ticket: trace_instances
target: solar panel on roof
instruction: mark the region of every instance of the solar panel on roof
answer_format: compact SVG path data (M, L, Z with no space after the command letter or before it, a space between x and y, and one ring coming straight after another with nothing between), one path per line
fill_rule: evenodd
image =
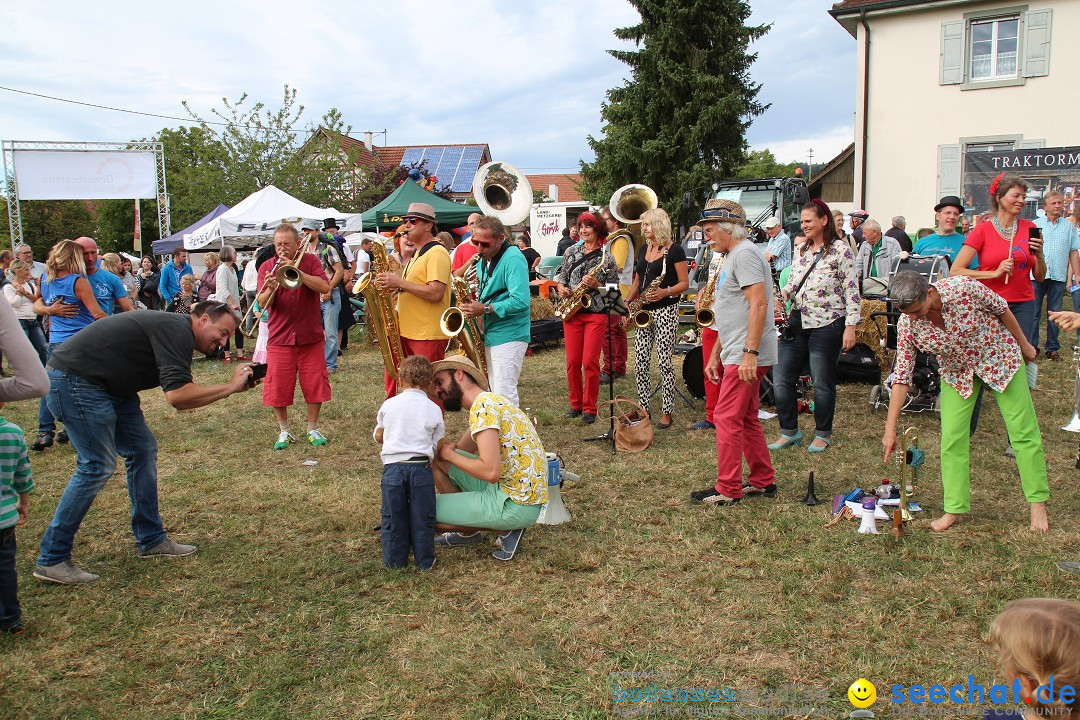
M418 148L407 148L402 157L400 163L403 166L407 167L419 161L422 149Z
M439 184L452 184L456 176L462 153L462 147L447 147L444 153L441 161L435 173L437 175Z

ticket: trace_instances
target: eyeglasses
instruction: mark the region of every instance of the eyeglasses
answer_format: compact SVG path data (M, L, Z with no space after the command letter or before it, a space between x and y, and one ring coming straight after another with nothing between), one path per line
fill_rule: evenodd
M414 224L419 221L427 221L422 218L414 217L407 217L403 219L403 224L410 225Z

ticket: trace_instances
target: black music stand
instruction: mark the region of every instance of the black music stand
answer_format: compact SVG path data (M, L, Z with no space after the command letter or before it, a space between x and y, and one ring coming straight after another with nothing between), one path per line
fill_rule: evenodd
M623 301L619 287L616 285L612 287L605 286L598 288L597 295L600 299L603 311L609 315L613 314L623 317L629 317L629 310ZM608 432L592 437L583 438L583 442L603 441L610 440L612 456L616 454L614 431L615 422L613 405L609 405L609 428ZM609 402L614 400L614 371L608 374ZM613 347L612 336L609 329L605 328L608 342L608 357L612 357Z

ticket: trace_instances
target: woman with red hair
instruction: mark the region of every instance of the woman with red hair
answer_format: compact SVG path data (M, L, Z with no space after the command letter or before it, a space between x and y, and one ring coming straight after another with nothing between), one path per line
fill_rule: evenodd
M577 225L582 244L572 246L565 251L563 263L555 275L559 297L566 298L581 285L588 289L586 297L591 298L591 304L564 321L564 338L566 350L566 368L569 391L570 410L566 414L567 419L581 417L586 424L595 423L600 380L600 353L602 343L606 336L607 318L602 302L595 290L605 284L619 282L619 270L614 259L604 249L607 235L606 224L590 211L578 217ZM592 271L602 263L602 268L593 277Z
M1042 240L1030 238L1030 231L1036 227L1032 221L1018 218L1025 204L1028 186L1022 179L1002 173L994 179L989 189L991 212L989 221L980 222L966 238L951 267L951 274L972 276L1005 299L1029 342L1034 338L1037 322L1034 290L1031 280L1032 273L1036 281L1043 282L1046 272L1046 263L1041 251ZM975 271L967 268L977 254L978 267Z

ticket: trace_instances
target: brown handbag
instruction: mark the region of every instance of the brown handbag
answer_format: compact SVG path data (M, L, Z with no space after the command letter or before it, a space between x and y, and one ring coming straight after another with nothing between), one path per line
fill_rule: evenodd
M598 404L598 409L608 405L612 405L612 411L615 415L614 436L616 451L633 452L641 452L648 448L652 443L654 436L654 430L649 413L637 403L625 397L618 396L611 400Z

